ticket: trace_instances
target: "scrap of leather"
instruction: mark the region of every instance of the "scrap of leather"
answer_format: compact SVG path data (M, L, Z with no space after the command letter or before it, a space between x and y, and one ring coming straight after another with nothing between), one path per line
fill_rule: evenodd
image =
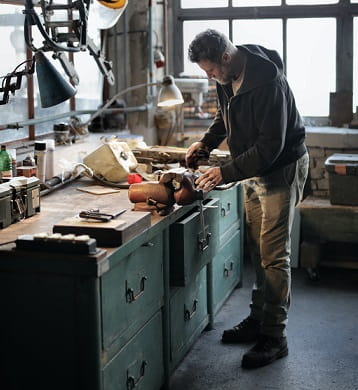
M161 204L168 205L174 204L173 191L170 187L162 183L156 182L146 182L142 183L137 183L130 185L128 192L129 200L133 203L137 203L141 202L148 203L148 199L152 199Z
M153 208L153 205L158 211L165 209L169 210L170 207L175 203L179 205L187 205L193 203L194 201L203 199L203 191L195 189L195 184L196 176L185 168L175 168L162 174L158 182L149 182L132 184L129 188L128 194L130 202L135 203L135 210L144 209L146 204L148 206L148 210Z

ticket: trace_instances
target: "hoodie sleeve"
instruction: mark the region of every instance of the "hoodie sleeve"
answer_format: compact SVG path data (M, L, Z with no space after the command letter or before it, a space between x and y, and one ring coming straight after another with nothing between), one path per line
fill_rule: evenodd
M287 102L284 85L277 80L255 89L252 98L252 104L256 130L258 134L256 141L251 147L228 163L221 167L223 179L225 183L242 180L251 177L263 175L277 159L284 148L285 142L287 122Z
M209 149L210 150L212 150L219 146L221 143L226 137L226 130L224 122L222 116L221 108L219 107L217 110L215 117L208 130L200 141L204 143Z

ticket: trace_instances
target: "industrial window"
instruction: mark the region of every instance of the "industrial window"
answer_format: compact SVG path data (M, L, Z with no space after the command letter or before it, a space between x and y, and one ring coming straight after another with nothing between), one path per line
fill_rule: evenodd
M327 117L329 114L329 100L330 92L335 91L336 55L336 22L334 18L313 18L309 19L289 19L287 22L287 77L294 92L297 105L303 116L320 116Z
M52 132L54 123L65 122L69 120L70 110L96 110L101 102L101 97L103 78L92 56L87 51L74 53L73 60L80 81L76 88L77 92L70 105L68 100L55 106L46 108L41 108L36 72L31 77L33 81L33 87L26 76L22 77L21 88L9 94L9 101L5 104L0 104L0 139L1 143L30 139ZM23 70L25 65L24 61L31 60L33 53L26 48L24 37L24 2L13 0L10 4L0 3L0 23L2 60L0 62L0 82L4 82L4 76L12 72ZM100 47L100 32L95 25L89 25L87 31L94 44ZM64 78L68 80L59 60L52 60L52 51L45 52L46 56ZM32 28L33 38L36 46L42 46L43 38L37 28ZM67 3L67 0L57 0L56 3ZM32 124L31 118L35 118L39 123ZM68 115L58 119L50 119L55 118L64 114ZM83 121L89 116L80 116ZM0 101L4 96L0 92ZM6 128L10 125L18 128ZM47 117L49 120L41 121ZM37 10L40 15L41 10Z
M11 5L7 4L0 4L0 31L2 39L1 41L2 59L0 62L0 76L3 76L15 70L16 66L26 60L26 52L23 35L23 23L22 6ZM0 105L0 125L12 122L20 122L27 119L27 102L26 79L22 79L22 88L16 92L16 100L10 96L10 103ZM13 139L27 138L28 128L16 130L4 130L0 132L0 137L2 143ZM1 92L0 101L5 98ZM3 82L3 77L0 82Z
M283 44L282 21L281 19L252 19L246 20L240 19L242 20L233 20L233 31L232 35L234 44L239 45L247 43L254 43L276 50L283 57ZM265 34L261 33L265 30Z
M330 97L332 92L352 92L352 113L355 113L358 102L358 44L358 0L296 0L246 0L212 1L216 8L208 8L207 1L201 6L201 1L182 0L173 6L173 28L174 33L173 65L176 76L206 76L195 64L191 64L187 58L187 50L190 42L198 32L210 27L226 33L234 44L256 43L278 51L284 62L288 80L295 95L298 107L307 124L316 125L329 125Z
M196 1L190 0L181 0L181 7L186 9L191 8L202 8L200 7L211 8L224 7L228 6L228 0L213 0L209 1L205 0L194 0Z

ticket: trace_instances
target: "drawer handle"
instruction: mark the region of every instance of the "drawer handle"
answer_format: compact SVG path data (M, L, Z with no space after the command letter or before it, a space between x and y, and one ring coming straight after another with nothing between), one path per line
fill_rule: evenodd
M198 243L200 251L203 252L209 247L209 244L210 238L212 234L211 232L207 232L208 226L205 226L204 232L203 234L203 230L200 231L198 235Z
M188 321L196 314L198 303L198 299L194 299L193 303L192 312L190 312L189 308L188 310L185 304L184 305L184 321Z
M147 362L143 360L140 369L140 373L138 379L136 380L134 376L130 375L129 374L129 370L127 370L127 390L131 390L135 388L144 377L145 373L145 368L147 364Z
M149 241L150 242L147 242L141 245L144 247L154 247L155 244L154 243Z
M229 214L229 213L231 209L231 204L229 201L227 204L227 208L226 210L223 206L221 209L221 216L224 217Z
M224 278L228 278L232 273L233 272L234 264L232 260L230 263L230 267L228 268L225 264L224 269Z
M147 279L146 275L141 278L140 285L140 290L135 296L134 291L132 288L128 287L128 283L126 280L126 294L127 302L130 303L137 300L144 292L145 286L145 282Z

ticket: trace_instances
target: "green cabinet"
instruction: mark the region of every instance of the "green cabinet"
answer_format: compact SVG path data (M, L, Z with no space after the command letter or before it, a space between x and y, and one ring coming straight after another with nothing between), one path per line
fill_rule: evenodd
M17 250L11 245L0 247L0 306L2 318L0 322L0 360L1 388L8 390L22 390L28 388L59 390L158 390L168 382L170 375L205 328L212 325L214 316L232 290L241 281L242 245L242 227L241 190L238 185L223 191L212 191L204 206L204 235L197 204L177 208L166 217L154 216L151 227L117 248L101 249L93 256ZM207 239L208 246L201 245L203 238ZM38 227L34 218L34 233Z
M175 287L171 289L170 306L170 351L171 359L170 366L172 371L182 359L196 339L208 323L207 298L207 290L206 267L199 271L190 283L184 287Z
M208 296L209 328L213 328L214 317L234 288L241 284L242 278L243 250L244 234L242 188L240 184L236 184L225 190L213 190L211 195L218 198L219 212L219 231L218 248L217 252L208 265Z
M211 192L211 196L219 199L218 207L219 209L218 221L219 223L219 233L221 237L233 224L237 224L239 229L241 224L241 187L238 185L233 185L229 188L224 190L215 190Z
M162 321L161 313L159 310L141 329L108 363L103 370L103 379L104 389L109 390L129 390L134 389L159 390L164 382L164 371L163 356Z
M215 315L232 291L238 284L241 279L242 274L241 263L242 265L241 252L241 231L234 225L231 230L228 231L228 239L219 249L216 255L209 266L212 271L212 279L213 315Z
M103 351L103 362L106 363L119 348L143 326L147 319L163 306L164 296L163 271L163 240L161 233L143 244L127 256L120 261L112 268L101 277L101 296Z
M211 261L217 250L219 236L218 231L218 208L217 199L209 199L204 204L204 232L201 225L201 218L199 210L192 211L182 218L174 223L170 227L170 284L174 286L183 286L191 282L192 278L207 264ZM207 240L207 245L203 246L201 240Z

